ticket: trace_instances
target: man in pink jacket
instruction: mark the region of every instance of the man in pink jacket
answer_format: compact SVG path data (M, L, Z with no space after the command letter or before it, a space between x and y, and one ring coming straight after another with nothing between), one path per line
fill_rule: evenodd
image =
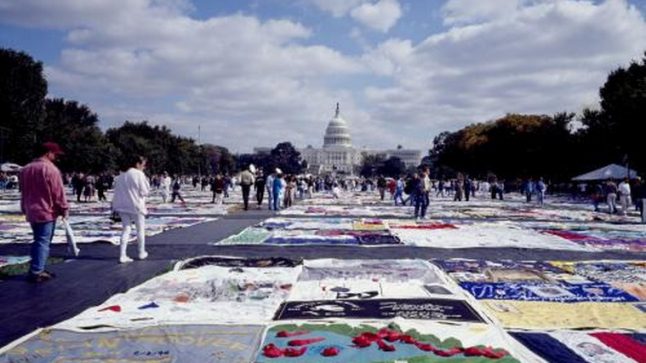
M52 142L47 142L40 146L40 157L31 162L21 170L19 181L21 193L21 209L32 228L34 239L31 248L31 264L29 274L29 280L35 282L42 282L50 279L55 276L44 269L49 253L49 246L53 237L57 217L61 216L67 218L69 207L65 194L61 173L54 163L59 154L63 153L59 145Z

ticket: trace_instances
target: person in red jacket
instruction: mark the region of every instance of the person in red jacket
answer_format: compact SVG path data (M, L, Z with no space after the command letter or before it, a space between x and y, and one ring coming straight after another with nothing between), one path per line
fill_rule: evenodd
M30 223L34 236L34 240L31 246L31 262L28 280L35 282L42 282L50 279L55 276L44 269L49 255L50 244L54 234L56 219L60 216L67 219L69 208L60 171L53 163L63 151L57 143L47 142L40 146L39 152L41 156L24 167L21 171L19 180L21 193L21 210L26 216L26 220Z

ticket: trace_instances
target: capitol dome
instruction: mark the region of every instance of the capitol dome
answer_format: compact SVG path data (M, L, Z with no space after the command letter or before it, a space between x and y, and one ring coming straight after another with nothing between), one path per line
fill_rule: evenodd
M350 134L349 129L344 119L340 117L339 103L337 103L335 115L330 121L327 127L326 132L324 137L324 141L323 148L338 147L352 147Z

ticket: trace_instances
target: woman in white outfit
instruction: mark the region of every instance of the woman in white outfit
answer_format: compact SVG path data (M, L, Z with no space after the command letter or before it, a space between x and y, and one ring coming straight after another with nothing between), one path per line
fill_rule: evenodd
M164 172L160 180L160 187L162 195L162 199L163 203L166 203L170 195L170 190L172 181L167 171L164 171Z
M132 262L132 259L128 257L126 252L132 224L134 222L137 230L138 252L138 258L143 261L148 255L145 249L145 216L147 212L145 201L150 189L148 181L143 171L146 165L146 159L141 156L135 156L131 163L128 170L120 174L115 181L115 185L113 203L113 210L119 214L122 220L123 229L120 241L120 255L119 262L122 263Z

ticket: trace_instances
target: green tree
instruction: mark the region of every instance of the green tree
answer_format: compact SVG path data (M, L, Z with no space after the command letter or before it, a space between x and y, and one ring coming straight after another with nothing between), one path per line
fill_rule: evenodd
M363 153L362 161L359 170L359 174L364 177L374 177L379 171L383 167L385 160L385 156L378 154L369 154Z
M116 163L123 168L126 164L129 156L139 154L148 158L148 167L151 172L156 173L167 171L172 174L197 174L202 161L203 154L192 139L173 135L166 126L151 126L145 121L139 123L126 121L121 127L107 130L106 135L108 139L118 151L115 156Z
M561 113L551 117L544 115L528 115L510 114L498 120L470 125L453 133L442 133L435 138L430 154L430 158L435 169L443 167L481 177L493 173L504 178L544 176L553 179L567 179L571 174L569 167L572 162L571 158L574 139L571 134L569 124L575 118L573 114Z
M639 171L646 171L646 157L641 144L643 140L643 130L646 125L646 51L641 63L632 62L628 68L620 68L610 73L605 83L601 88L599 92L601 100L601 110L600 119L605 125L594 124L589 127L599 127L602 129L594 132L606 131L606 142L597 146L606 150L611 156L615 162L620 161L626 156Z
M43 67L41 62L37 62L30 56L25 53L3 48L0 48L0 120L2 120L2 126L0 130L0 161L8 160L23 164L34 158L34 147L40 142L46 141L38 139L38 131L45 116L44 102L47 91L47 83L43 75Z
M275 168L279 168L286 174L300 174L302 171L301 157L299 153L290 142L283 142L278 144L275 148L271 150L269 161L271 169Z
M46 113L45 121L39 131L39 140L53 140L60 144L65 152L60 161L61 169L67 171L78 171L95 173L113 169L115 165L113 160L114 148L108 141L98 126L98 116L85 105L80 105L74 101L66 101L62 99L47 99L45 103Z
M397 157L390 157L384 161L382 166L378 170L379 174L389 177L396 178L405 173L406 169L405 163L401 159Z
M216 173L231 174L237 169L237 161L227 148L210 144L202 145L203 151L203 160L205 160L207 164L205 169L205 173L218 174Z

